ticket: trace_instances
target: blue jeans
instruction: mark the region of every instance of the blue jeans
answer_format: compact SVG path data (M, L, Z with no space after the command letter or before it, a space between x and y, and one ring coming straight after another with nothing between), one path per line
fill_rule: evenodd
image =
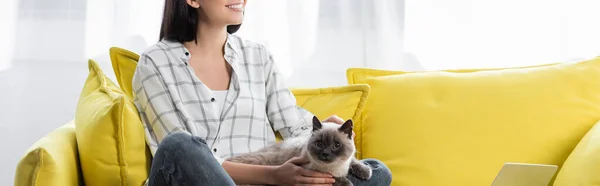
M155 155L152 162L148 186L197 186L201 185L210 186L222 186L235 185L233 180L213 156L209 148L203 139L183 133L176 133L168 136L161 142ZM371 179L367 180L361 180L351 175L347 178L356 186L390 186L392 177L390 170L380 161L373 159L366 159L361 161L372 168L373 172Z

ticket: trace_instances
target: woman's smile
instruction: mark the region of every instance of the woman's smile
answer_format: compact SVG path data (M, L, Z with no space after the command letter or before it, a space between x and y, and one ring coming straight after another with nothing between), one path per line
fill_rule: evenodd
M242 2L244 1L232 4L226 5L226 7L234 11L241 12L242 12L244 8L244 3Z

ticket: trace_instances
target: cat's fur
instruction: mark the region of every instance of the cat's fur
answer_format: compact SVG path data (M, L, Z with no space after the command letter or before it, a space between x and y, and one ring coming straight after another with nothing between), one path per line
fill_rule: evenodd
M345 176L350 173L359 178L366 180L371 177L372 171L368 166L358 161L354 156L356 151L352 137L352 132L353 124L351 120L346 121L343 125L326 122L322 123L317 117L313 117L313 131L311 136L294 138L264 148L257 151L236 156L227 159L227 161L258 165L281 165L294 157L303 156L307 156L311 162L302 166L305 168L330 174L336 179L335 186L352 186L352 184Z

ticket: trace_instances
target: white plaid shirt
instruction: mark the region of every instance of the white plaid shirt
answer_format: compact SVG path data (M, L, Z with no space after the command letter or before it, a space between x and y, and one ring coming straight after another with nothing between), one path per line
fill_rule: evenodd
M188 64L190 54L181 42L164 40L150 47L141 56L133 80L133 85L136 105L145 128L147 142L154 156L160 142L168 135L177 132L184 132L204 138L221 164L224 158L243 153L254 151L276 142L274 131L278 131L284 139L297 136L310 134L312 128L311 119L313 115L305 110L297 106L295 98L284 82L283 78L272 58L271 54L262 45L242 40L236 36L228 35L225 46L225 59L233 69L229 88L222 112L218 113L218 109L214 108L212 91L198 79L193 70Z

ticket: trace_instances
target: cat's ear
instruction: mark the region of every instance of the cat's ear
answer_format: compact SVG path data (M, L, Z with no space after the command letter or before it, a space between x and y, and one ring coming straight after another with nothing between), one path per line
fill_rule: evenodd
M347 135L350 140L352 138L353 124L352 119L351 121L350 119L346 121L338 130L342 132Z
M321 129L322 127L321 121L315 116L313 118L313 132Z

